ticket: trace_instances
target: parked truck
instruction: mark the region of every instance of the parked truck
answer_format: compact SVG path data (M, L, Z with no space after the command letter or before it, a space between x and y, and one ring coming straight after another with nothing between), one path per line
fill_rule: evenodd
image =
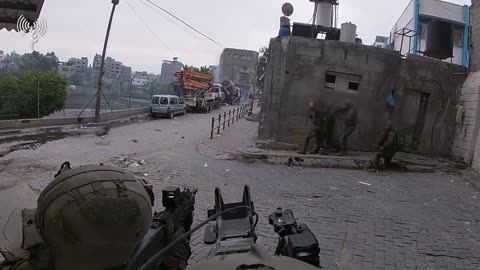
M179 78L177 85L177 94L185 99L187 110L187 112L209 112L214 109L219 109L222 104L238 105L240 101L240 89L231 81L225 81L221 84L212 84L213 77L207 74L200 73L187 70L181 70L174 75Z
M207 74L200 73L187 70L181 70L174 75L179 78L177 84L178 94L185 99L188 112L210 112L211 110L220 108L222 101L221 93L215 91L212 83L213 77Z

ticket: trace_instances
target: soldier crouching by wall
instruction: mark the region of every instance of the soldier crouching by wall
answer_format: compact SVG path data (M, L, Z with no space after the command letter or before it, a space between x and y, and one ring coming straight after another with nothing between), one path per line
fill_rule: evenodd
M379 171L385 169L383 168L389 169L405 171L406 169L403 164L397 163L392 162L393 157L399 150L399 140L398 135L392 126L392 122L389 120L386 125L378 144L378 150L367 171L374 172ZM384 161L384 166L381 165L381 159L385 160Z

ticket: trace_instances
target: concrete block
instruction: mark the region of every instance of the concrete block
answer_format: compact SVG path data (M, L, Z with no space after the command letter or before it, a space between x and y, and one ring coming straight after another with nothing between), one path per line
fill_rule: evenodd
M94 122L94 117L88 117L86 118L69 118L47 119L34 119L12 120L0 121L0 129L17 129L38 127L47 126L59 126L66 125L85 124ZM101 113L101 120L102 122L114 120L123 118L135 115L147 113L150 108L141 108L139 109L126 110L118 111Z

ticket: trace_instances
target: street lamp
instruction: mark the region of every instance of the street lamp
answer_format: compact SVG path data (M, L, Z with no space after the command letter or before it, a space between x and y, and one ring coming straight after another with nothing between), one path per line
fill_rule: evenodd
M102 56L100 70L99 77L97 85L96 101L95 114L95 122L100 122L100 110L102 91L102 78L104 73L104 69L106 53L108 42L110 32L114 14L116 6L119 4L119 0L112 0L112 4L113 4L109 21L107 29L106 37L105 38Z

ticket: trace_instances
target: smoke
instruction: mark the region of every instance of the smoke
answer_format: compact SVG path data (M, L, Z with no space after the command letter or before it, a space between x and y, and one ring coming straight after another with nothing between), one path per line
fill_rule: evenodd
M211 71L214 83L215 83L219 84L220 82L220 78L219 67L217 66L212 66Z

